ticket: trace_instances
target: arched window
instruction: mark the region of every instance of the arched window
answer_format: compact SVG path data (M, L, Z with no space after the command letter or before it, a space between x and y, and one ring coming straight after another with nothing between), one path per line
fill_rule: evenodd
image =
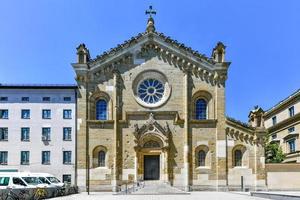
M206 152L204 150L200 150L198 153L198 166L205 166Z
M234 155L235 156L234 161L234 165L237 166L242 166L242 151L240 150L235 150Z
M97 101L96 106L96 120L107 120L107 102L105 100L101 99Z
M98 167L105 167L105 157L106 155L104 151L102 150L98 152Z
M207 119L207 104L205 100L203 99L198 99L195 104L195 118L199 120L202 120Z

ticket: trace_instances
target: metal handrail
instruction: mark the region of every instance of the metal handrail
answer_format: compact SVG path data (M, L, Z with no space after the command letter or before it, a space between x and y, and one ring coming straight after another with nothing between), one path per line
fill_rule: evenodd
M118 191L118 194L126 194L124 195L130 194L144 187L145 185L144 181L139 181L135 182L126 182L125 184L121 185L121 189L119 193Z

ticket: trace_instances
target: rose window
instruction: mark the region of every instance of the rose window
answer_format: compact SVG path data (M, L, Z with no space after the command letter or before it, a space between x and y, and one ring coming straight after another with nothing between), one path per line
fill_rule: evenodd
M161 81L154 79L146 79L141 82L138 87L138 97L143 101L148 104L154 104L160 101L163 97L165 89L164 86Z

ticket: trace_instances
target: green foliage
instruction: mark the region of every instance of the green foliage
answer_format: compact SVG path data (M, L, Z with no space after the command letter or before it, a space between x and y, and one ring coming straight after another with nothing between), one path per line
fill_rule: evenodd
M266 163L281 163L285 158L285 156L282 150L282 149L278 143L268 143L265 148L265 151Z

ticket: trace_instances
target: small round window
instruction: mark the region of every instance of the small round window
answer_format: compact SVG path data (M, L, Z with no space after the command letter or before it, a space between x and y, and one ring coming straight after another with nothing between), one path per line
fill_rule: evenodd
M139 84L138 89L138 95L141 100L149 104L154 104L160 101L162 98L164 94L164 87L162 83L158 80L154 79L146 79Z

